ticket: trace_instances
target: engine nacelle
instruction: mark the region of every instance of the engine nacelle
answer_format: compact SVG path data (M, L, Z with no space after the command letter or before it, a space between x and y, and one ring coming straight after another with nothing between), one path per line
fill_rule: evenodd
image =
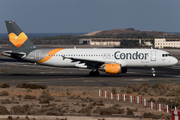
M121 73L121 65L119 64L104 64L104 69L106 73L114 74L118 74Z

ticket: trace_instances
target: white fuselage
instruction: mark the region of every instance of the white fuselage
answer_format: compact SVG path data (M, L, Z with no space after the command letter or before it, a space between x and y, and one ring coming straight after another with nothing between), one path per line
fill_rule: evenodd
M37 61L42 59L46 57L48 57L49 58L41 62L39 62L40 64L56 66L63 67L79 67L83 66L83 62L81 65L80 61L86 60L90 62L101 62L106 64L111 63L116 63L121 64L122 67L159 67L175 65L178 62L176 58L169 55L169 53L165 51L156 49L63 49L56 52L50 52L45 49L38 49L33 52L37 53L39 54L29 54L25 59L29 61ZM66 56L66 59L62 58ZM71 59L76 59L75 61ZM80 60L78 62L77 58L78 59Z

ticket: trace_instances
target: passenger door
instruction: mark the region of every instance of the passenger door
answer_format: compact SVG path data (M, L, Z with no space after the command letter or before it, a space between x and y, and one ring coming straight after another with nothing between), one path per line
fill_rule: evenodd
M35 51L35 58L36 60L40 60L40 50L36 50L38 51Z
M151 61L156 61L156 51L151 51Z

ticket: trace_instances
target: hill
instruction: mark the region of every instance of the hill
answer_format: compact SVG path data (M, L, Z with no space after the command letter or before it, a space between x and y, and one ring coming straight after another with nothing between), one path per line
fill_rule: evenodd
M161 31L142 31L136 30L133 28L128 28L126 29L116 29L101 31L88 33L88 36L103 36L110 35L114 36L115 35L130 34L138 34L136 35L140 34L144 34L156 37L171 37L175 36L175 34L171 34ZM86 36L87 36L87 34L83 35Z

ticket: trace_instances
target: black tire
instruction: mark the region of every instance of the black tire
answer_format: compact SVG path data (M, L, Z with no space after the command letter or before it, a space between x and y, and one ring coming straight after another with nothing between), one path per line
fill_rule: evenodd
M94 72L95 76L99 76L100 74L100 72L98 71L96 71Z
M94 71L96 72L91 71L89 74L89 76L99 76L100 75L99 71Z
M90 73L89 71L89 76L93 76L93 72L94 73L92 70Z

